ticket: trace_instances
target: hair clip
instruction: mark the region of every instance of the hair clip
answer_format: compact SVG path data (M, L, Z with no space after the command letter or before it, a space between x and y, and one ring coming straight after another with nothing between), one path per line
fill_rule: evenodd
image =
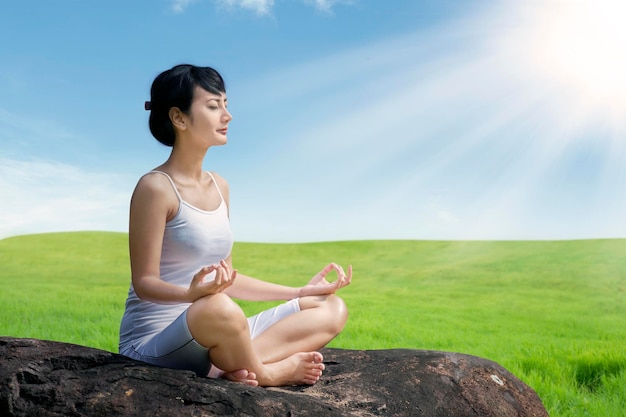
M152 110L151 109L151 102L149 101L145 101L144 107L146 111Z

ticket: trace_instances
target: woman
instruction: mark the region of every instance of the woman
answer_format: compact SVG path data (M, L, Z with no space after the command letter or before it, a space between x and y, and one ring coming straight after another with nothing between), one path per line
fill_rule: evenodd
M155 138L173 149L167 161L140 179L132 196L130 210L129 240L132 280L120 329L120 354L160 366L194 370L201 375L219 376L251 385L270 386L315 384L324 370L322 355L317 350L324 346L342 330L347 319L346 305L334 293L351 282L352 270L349 266L347 273L337 264L329 264L300 289L274 284L243 275L233 269L231 253L233 242L229 221L229 184L218 174L202 171L203 160L209 147L227 144L227 129L232 117L228 110L223 79L213 68L179 65L160 74L151 85L151 102L146 102L146 109L150 111L149 128ZM231 297L248 300L289 300L283 304L248 319ZM336 272L338 279L330 284L325 277L332 271Z

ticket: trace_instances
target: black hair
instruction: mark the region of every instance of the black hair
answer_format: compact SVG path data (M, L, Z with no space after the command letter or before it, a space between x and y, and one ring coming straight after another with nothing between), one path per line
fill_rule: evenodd
M177 107L181 112L188 114L191 106L195 87L199 86L210 93L218 95L225 92L225 85L223 79L217 71L209 67L199 67L187 64L181 64L163 72L156 77L152 84L150 102L146 102L146 108L150 110L149 125L151 133L158 141L167 146L173 146L175 141L175 131L169 116L169 112L172 107Z

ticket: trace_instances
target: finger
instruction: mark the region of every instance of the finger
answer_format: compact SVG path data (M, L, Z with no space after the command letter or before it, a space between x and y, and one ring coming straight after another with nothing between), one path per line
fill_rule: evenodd
M229 272L227 268L221 265L220 264L219 269L221 272L222 276L222 280L223 282L227 282L230 280L230 276Z
M349 265L348 267L348 271L347 275L344 274L341 280L341 285L339 288L345 287L351 283L352 275L352 265Z
M224 278L222 284L219 289L219 291L222 291L232 285L234 280L236 276L236 272L235 271L227 275L225 270L225 273Z
M223 281L223 268L216 266L215 271L216 272L215 275L213 282L216 285L221 285Z
M224 260L222 260L221 263L224 268L225 272L225 277L228 282L229 282L228 286L232 285L232 281L236 278L237 272L235 269L231 270L231 266Z
M221 272L221 280L218 284L218 286L217 291L220 292L229 287L233 284L233 281L236 276L236 272L232 273L229 274L226 268L222 267L218 268Z
M202 282L203 279L209 274L215 270L215 265L210 265L212 266L206 266L200 269L200 271L193 276L192 281L194 283Z
M326 265L319 274L320 276L325 278L330 272L337 269L337 265L335 263L331 263L331 264Z
M203 273L203 277L211 273L217 269L217 265L208 265L210 266L206 266L201 270Z
M220 264L225 270L228 276L230 276L230 267L226 261L221 259Z
M337 269L339 285L338 288L344 287L346 279L346 275L343 268L339 264L338 267L338 271Z

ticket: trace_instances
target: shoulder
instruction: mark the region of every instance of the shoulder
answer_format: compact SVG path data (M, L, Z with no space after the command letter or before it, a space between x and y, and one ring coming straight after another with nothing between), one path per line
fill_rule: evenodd
M160 172L152 171L145 174L139 179L135 189L135 194L139 193L142 194L154 194L165 193L173 191L171 182L167 176Z
M164 206L168 208L173 205L177 205L178 199L172 184L168 177L162 173L156 172L149 172L141 177L138 182L133 193L131 204L149 204L153 206L156 204Z
M227 195L229 191L229 185L225 178L224 178L215 172L210 172L215 181L217 186L222 193Z

